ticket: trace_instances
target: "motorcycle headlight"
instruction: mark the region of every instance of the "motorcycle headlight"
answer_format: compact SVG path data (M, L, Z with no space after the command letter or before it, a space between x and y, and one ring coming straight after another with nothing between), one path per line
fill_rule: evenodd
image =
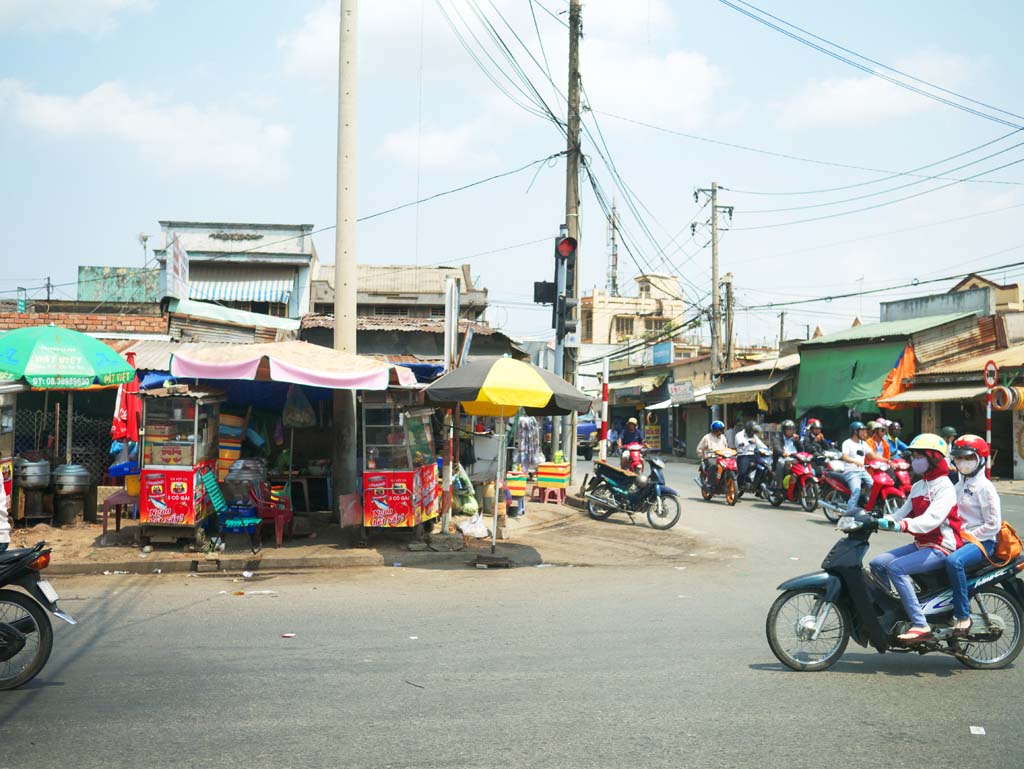
M842 532L850 532L859 529L863 524L852 516L843 516L837 523L837 529Z
M644 487L649 484L650 479L648 475L638 475L636 479L636 484L640 487Z

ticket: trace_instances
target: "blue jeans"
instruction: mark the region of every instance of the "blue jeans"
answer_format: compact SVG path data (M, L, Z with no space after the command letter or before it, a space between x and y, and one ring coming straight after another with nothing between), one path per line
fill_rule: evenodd
M860 496L862 485L865 487L865 491L868 495L873 485L872 477L863 469L844 471L843 477L850 490L850 495L847 506L848 513L859 506Z
M915 543L911 543L878 556L871 561L869 566L873 575L883 586L891 580L899 594L904 608L913 626L922 627L929 625L918 601L911 575L936 570L942 567L947 559L946 553L933 548L918 548Z
M956 619L967 619L970 615L966 569L985 561L985 556L977 546L966 541L963 546L948 556L946 560L946 570L953 595L954 615ZM982 542L988 556L992 556L996 544L995 539Z

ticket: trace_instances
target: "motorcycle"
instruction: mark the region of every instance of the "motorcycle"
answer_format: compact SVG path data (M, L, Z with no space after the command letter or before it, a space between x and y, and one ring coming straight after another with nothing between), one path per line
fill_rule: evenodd
M910 473L910 463L904 459L895 457L889 461L890 467L890 474L893 478L895 485L903 491L905 497L909 496L912 485L912 481Z
M863 487L861 494L862 507L878 517L885 515L893 515L904 503L906 495L902 489L896 486L887 461L875 459L866 463L865 468L871 477L873 483L868 497L865 502ZM823 486L820 503L823 511L829 521L836 522L845 515L850 494L850 490L841 471L829 470L823 474Z
M820 490L817 479L812 466L812 455L805 452L799 452L785 460L785 473L780 485L774 485L768 490L767 497L769 503L775 507L781 506L783 502L788 501L800 504L804 511L811 513L817 508L820 497Z
M630 443L622 447L620 461L620 468L635 473L642 473L644 465L644 459L643 457L644 449L641 443Z
M975 669L999 669L1012 663L1024 645L1024 584L1018 575L1024 568L1024 555L1003 567L995 567L986 562L969 574L968 591L972 604L972 628L963 636L953 636L952 596L944 569L913 576L920 588L919 599L933 629L932 639L907 644L896 638L911 626L896 593L881 585L862 567L872 533L878 530L878 520L868 511L858 510L840 519L837 529L846 535L834 545L822 563L821 571L787 580L777 588L784 592L772 604L766 622L766 634L771 651L781 663L797 671L826 670L842 656L851 637L861 646L873 646L880 654L887 651L949 654L966 666Z
M645 513L652 528L663 530L671 529L678 521L681 515L681 508L677 491L666 485L664 475L664 462L657 457L647 456L650 467L650 475L624 470L606 462L594 462L594 478L584 478L582 495L587 501L589 515L596 520L604 520L616 512L625 512L635 524L634 514ZM642 470L645 451L639 451Z
M700 487L702 498L706 501L710 501L717 492L724 495L726 503L731 506L736 504L739 494L738 488L736 450L727 448L716 450L716 462L713 477L708 477L709 467L702 460L701 467L695 480Z
M769 477L771 470L771 453L770 449L757 447L754 454L754 460L745 474L738 476L739 485L737 499L741 498L746 493L753 492L757 493L763 491L766 487L765 479Z
M0 554L0 625L0 691L19 687L31 680L43 669L51 653L53 640L53 630L47 611L71 625L77 624L73 618L57 607L58 595L48 581L40 578L40 572L49 565L51 550L42 541L31 548L13 549ZM11 589L7 586L19 586L23 591Z

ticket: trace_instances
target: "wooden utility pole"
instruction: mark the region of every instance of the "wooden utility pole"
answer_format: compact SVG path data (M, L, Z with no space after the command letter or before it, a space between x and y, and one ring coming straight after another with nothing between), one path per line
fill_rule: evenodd
M565 221L568 236L579 242L579 178L581 157L580 146L580 95L579 42L581 35L581 0L570 0L569 17L568 111L567 116L566 188L565 205ZM573 412L568 421L568 427L563 434L563 452L575 470L575 460L576 416ZM563 370L565 380L575 386L577 378L577 364L579 347L565 349ZM577 247L576 256L576 266L573 272L573 284L565 287L567 295L579 300L580 255L583 250ZM579 318L578 305L572 311L574 320Z
M334 319L334 349L356 355L356 240L357 122L357 0L340 0L338 122L336 194L336 231ZM340 496L354 493L357 487L356 397L353 390L335 390L333 399L334 439L332 474L334 498L331 505L339 511L339 522L344 527L362 527L362 520L344 520Z
M712 265L712 302L711 325L711 365L712 377L716 377L721 369L721 318L720 295L718 251L718 207L717 200L718 186L717 182L712 182L711 189Z

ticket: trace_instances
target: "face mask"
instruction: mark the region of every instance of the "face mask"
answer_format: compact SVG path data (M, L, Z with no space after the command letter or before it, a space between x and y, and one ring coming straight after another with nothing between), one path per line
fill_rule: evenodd
M974 459L960 459L955 462L957 469L962 475L969 476L973 475L979 467L979 461Z
M913 472L919 475L924 475L928 470L930 466L929 459L922 457L912 458L911 465Z

